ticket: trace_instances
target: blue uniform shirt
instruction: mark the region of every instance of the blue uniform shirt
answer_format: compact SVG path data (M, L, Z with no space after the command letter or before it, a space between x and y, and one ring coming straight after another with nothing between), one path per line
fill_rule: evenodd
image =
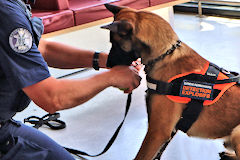
M41 81L49 77L50 75L48 70L47 65L39 51L35 43L34 34L31 23L25 13L24 9L18 4L16 0L1 0L0 3L0 120L6 120L10 118L17 112L21 111L27 107L30 102L30 100L25 94L22 90L22 88L32 85Z

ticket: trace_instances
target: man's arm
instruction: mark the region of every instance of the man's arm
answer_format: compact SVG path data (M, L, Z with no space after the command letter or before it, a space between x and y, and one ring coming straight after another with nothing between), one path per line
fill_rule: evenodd
M57 42L45 41L47 40L41 39L38 48L48 65L55 68L69 69L85 67L92 67L92 63L93 59L94 51L80 49ZM106 68L106 65L108 54L101 52L99 56L99 66L102 68Z
M40 82L30 86L23 88L23 91L28 95L30 99L32 99L34 103L48 112L53 113L57 111L74 107L83 103L87 101L106 88L112 86L119 88L128 88L126 92L130 93L134 89L139 86L141 78L138 76L137 72L129 67L125 66L117 66L107 71L86 79L76 80L60 79L56 79L52 77L46 79Z

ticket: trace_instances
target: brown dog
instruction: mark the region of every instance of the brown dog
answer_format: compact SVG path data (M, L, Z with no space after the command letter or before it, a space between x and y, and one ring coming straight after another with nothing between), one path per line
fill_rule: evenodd
M111 41L113 45L110 54L115 54L113 52L118 52L132 54L128 56L134 57L132 60L141 56L143 64L147 66L146 75L157 81L161 81L163 84L171 82L168 80L177 75L183 75L186 73L199 73L203 70L206 70L206 65L208 61L195 52L195 51L184 43L180 43L179 38L168 23L163 19L157 15L149 12L141 11L137 11L129 8L110 5L106 5L107 9L114 14L114 21L112 24L102 27L111 31ZM238 159L240 159L240 88L236 81L240 81L235 79L221 97L215 102L208 100L208 104L204 102L201 113L187 130L187 134L190 136L195 136L205 138L210 138L215 139L230 136L230 141L237 155ZM147 106L149 113L149 128L140 150L136 156L136 160L152 160L164 144L171 138L171 134L174 130L186 106L186 104L182 102L176 102L172 100L166 95L158 94L155 92L147 92ZM231 159L237 158L235 157L230 158L225 155L222 155L222 159L226 158ZM155 84L151 84L147 87L154 88ZM225 70L220 70L221 74L225 73ZM211 76L210 72L208 76Z

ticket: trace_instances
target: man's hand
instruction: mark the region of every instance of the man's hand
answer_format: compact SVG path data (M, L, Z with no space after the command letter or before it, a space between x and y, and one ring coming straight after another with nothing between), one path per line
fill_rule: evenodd
M136 59L138 60L132 62L131 66L132 66L139 71L142 69L143 65L141 62L141 58Z
M113 86L124 90L124 93L131 93L133 89L137 88L140 84L141 78L138 73L138 70L136 69L132 66L116 66L109 70L110 74L109 79L112 85Z

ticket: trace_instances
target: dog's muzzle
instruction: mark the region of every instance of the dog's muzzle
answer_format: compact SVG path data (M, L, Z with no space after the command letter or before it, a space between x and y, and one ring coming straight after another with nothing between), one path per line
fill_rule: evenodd
M128 65L128 66L132 64L133 61L137 60L138 57L135 54L134 50L133 50L129 52L125 52L118 44L114 43L112 43L112 47L109 54L107 62L107 67L113 67L117 65Z

